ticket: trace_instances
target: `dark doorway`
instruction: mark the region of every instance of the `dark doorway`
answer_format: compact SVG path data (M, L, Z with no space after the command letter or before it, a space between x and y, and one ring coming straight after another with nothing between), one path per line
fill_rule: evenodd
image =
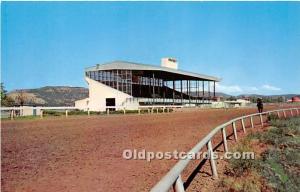
M115 98L106 98L106 105L107 107L114 106L115 106Z

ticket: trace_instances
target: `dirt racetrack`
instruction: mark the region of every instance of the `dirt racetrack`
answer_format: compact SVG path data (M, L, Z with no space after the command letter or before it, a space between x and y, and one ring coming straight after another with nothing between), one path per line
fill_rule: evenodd
M220 109L184 111L166 114L132 115L90 116L75 116L29 120L6 120L1 122L2 156L2 191L34 191L38 192L76 191L147 191L177 162L173 160L154 160L150 162L143 160L126 160L122 158L123 149L133 149L151 151L188 151L214 127L234 117L256 112L254 108L250 109L232 109L228 110ZM204 184L192 182L188 191L200 191L198 187ZM192 171L194 167L188 169Z

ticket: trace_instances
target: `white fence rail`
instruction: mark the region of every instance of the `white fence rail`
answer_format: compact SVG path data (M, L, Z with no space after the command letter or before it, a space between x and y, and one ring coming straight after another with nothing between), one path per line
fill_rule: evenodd
M8 112L7 116L14 120L14 117L16 117L16 112L19 112L30 109L30 110L34 111L34 110L38 111L38 115L42 118L43 118L44 114L43 114L45 110L54 110L65 111L65 116L68 117L69 113L69 111L73 110L77 110L79 108L74 107L60 106L56 107L0 107L1 113L2 117L3 116L3 112ZM153 105L149 106L139 106L137 110L140 115L142 110L146 110L149 114L154 112L159 113L159 111L163 112L170 112L170 109L178 108L182 108L184 106L178 105ZM125 107L113 106L109 106L107 107L106 108L106 114L108 115L110 114L112 110L122 110L125 115L127 110ZM90 115L90 110L87 109L87 114Z
M1 116L2 118L6 111L7 112L9 113L8 116L12 119L14 119L15 116L17 116L17 111L20 116L27 116L30 114L33 115L39 115L42 119L43 117L43 111L46 110L56 110L65 111L65 114L67 118L68 116L68 112L71 110L75 110L79 108L66 106L48 107L35 107L23 106L19 107L0 107L1 112ZM24 115L25 110L26 112L30 111L28 115ZM22 112L23 114L21 114ZM35 113L37 114L34 114Z
M67 109L71 110L79 109L75 107L70 107L66 106L67 107L29 107L31 108L45 110L69 110ZM1 111L17 110L21 110L25 108L21 107L1 107Z
M290 108L288 109L282 109L269 111L261 113L257 113L244 116L233 119L215 128L188 152L192 154L195 154L202 150L206 145L210 159L210 164L213 178L218 178L217 166L213 157L213 153L214 153L212 145L212 139L217 133L221 131L223 140L224 151L228 152L227 140L226 131L226 127L231 125L233 130L233 134L236 142L238 138L236 124L239 121L241 121L243 131L246 132L246 129L244 121L249 118L251 127L252 128L256 127L253 121L253 117L259 117L261 126L264 126L263 115L268 116L266 115L274 114L280 118L282 117L286 118L288 112L290 116L300 116L300 108ZM185 191L183 182L181 178L181 172L186 168L189 163L191 159L187 158L186 159L180 160L171 169L151 190L151 192L165 192L169 191L173 187L174 192L181 192Z
M146 105L148 106L144 105L146 106L139 106L137 110L140 115L142 110L147 110L148 113L159 113L160 109L162 112L162 113L166 112L170 112L170 109L181 108L185 107L181 105ZM125 115L126 113L126 107L117 107L111 106L113 107L106 107L106 113L109 114L112 109L115 110L122 110Z

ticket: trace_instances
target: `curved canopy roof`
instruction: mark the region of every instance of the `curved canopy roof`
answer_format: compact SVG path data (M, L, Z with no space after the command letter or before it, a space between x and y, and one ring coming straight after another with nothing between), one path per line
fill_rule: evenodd
M160 76L166 79L176 79L199 80L214 81L219 82L221 79L217 77L210 76L196 73L179 70L174 69L160 66L156 66L144 64L130 62L122 61L113 61L115 62L111 62L103 64L98 64L95 66L86 68L86 72L90 71L109 70L117 70L115 69L122 70L143 71L147 73L151 72L155 73L156 77Z

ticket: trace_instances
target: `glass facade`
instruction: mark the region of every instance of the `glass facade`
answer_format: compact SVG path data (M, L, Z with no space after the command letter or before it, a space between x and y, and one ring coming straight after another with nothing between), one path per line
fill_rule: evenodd
M181 99L202 99L206 97L210 97L210 85L208 82L207 95L204 94L204 80L201 85L200 80L169 80L163 79L164 77L157 72L148 72L142 71L114 69L115 70L109 70L87 71L86 76L94 80L102 83L113 88L130 95L134 97L145 98L158 98ZM215 89L213 89L214 93L213 96L215 96Z
M100 71L90 71L86 72L86 76L92 79L100 82L106 85L130 95L132 95L132 71L130 70L102 70Z

